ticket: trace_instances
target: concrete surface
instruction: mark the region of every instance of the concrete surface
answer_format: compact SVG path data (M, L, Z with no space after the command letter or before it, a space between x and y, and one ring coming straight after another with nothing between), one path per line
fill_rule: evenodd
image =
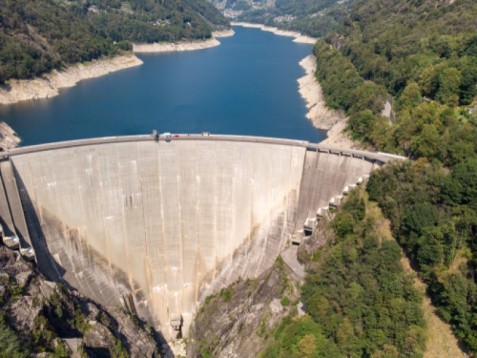
M171 317L181 315L184 321L183 333L186 334L198 303L207 295L239 278L253 277L268 269L286 246L292 234L301 228L306 218L314 218L319 207L327 204L331 197L342 193L344 186L356 183L359 177L370 172L373 167L397 158L384 154L326 148L300 141L256 137L183 135L166 142L162 137L156 142L150 135L102 138L19 148L6 152L1 163L3 182L8 198L14 198L12 181L4 177L13 173L28 227L25 234L17 203L0 204L1 219L7 223L11 211L16 226L24 237L31 236L39 268L52 279L63 280L83 293L105 305L116 305L132 299L136 313L154 324L169 339L177 334L170 325ZM0 200L6 195L0 189Z
M19 192L16 181L11 161L0 161L0 172L2 184L5 191L0 196L1 200L5 195L8 203L10 215L5 215L5 222L11 232L16 232L16 234L19 238L20 242L20 248L24 249L28 249L32 247L28 229L26 223L22 205L20 199ZM2 207L1 212L6 211ZM4 204L0 204L0 206L4 206Z

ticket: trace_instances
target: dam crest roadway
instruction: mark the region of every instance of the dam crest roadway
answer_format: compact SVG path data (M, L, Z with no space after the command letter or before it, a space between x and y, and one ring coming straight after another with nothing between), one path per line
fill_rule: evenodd
M271 266L281 252L313 231L315 222L331 206L339 206L342 196L365 180L373 170L391 161L405 159L395 155L327 147L303 141L273 138L201 134L157 135L111 137L81 140L22 147L0 153L0 215L5 244L16 241L22 255L35 261L40 271L53 281L64 282L105 306L120 305L151 323L168 339L174 338L180 329L185 336L198 304L208 295L238 279L256 277Z

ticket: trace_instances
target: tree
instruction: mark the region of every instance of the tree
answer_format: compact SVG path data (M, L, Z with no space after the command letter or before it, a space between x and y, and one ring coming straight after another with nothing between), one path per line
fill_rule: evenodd
M442 103L447 104L451 106L457 106L459 101L460 88L461 84L461 74L459 70L455 68L451 67L442 70L438 75L438 81L439 85L436 94L436 99Z
M452 173L445 181L443 187L443 195L447 202L452 202L460 204L467 204L477 210L477 205L474 200L477 196L477 158L471 158L461 163L457 164Z
M429 158L438 157L437 153L438 154L441 148L440 136L438 130L434 124L424 124L421 131L417 135L413 136L411 144L411 149L414 158L424 157Z
M418 105L422 100L420 89L417 83L415 82L411 82L407 84L407 85L399 98L400 109L401 108L412 108Z
M437 210L435 206L428 202L424 202L422 203L418 203L411 206L406 210L405 215L402 226L404 233L409 234L413 233L419 236L425 233L425 229L430 228L436 226L439 221L439 215Z
M298 343L298 347L300 352L301 357L308 358L313 356L313 355L317 350L316 339L314 335L312 334L306 334Z

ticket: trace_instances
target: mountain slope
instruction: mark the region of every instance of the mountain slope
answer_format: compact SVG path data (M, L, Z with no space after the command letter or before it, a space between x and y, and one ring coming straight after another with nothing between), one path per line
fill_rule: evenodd
M37 271L33 264L23 260L18 253L0 244L0 357L28 357L37 356L60 357L72 357L76 350L81 356L96 357L161 357L161 348L167 352L167 346L157 332L142 322L135 316L119 308L107 310L66 287L66 286L48 281Z
M38 0L34 1L22 0L0 0L0 85L10 78L25 79L34 77L73 63L88 61L104 56L112 56L131 49L130 42L174 41L184 39L208 38L216 27L227 27L228 23L219 12L204 0L154 0L138 0L124 1L112 0L70 1Z
M314 52L317 58L317 75L329 105L346 110L349 117L348 132L356 139L378 150L402 153L418 161L388 167L372 176L368 185L369 198L377 201L392 224L393 234L428 286L428 293L440 316L451 325L455 334L474 355L477 351L477 313L476 309L477 275L477 248L475 241L477 230L477 210L474 200L477 194L477 118L475 109L477 102L477 2L470 0L443 1L423 0L359 0L351 7L340 31L330 31L315 47ZM388 94L392 96L395 115L391 118L382 117L383 104Z
M332 29L339 28L341 20L346 14L349 7L355 0L340 1L334 0L224 0L212 0L210 1L228 17L234 20L265 24L271 26L275 26L283 29L299 31L308 35L318 37L323 35Z
M132 0L127 2L115 0L106 1L102 0L91 0L83 8L84 15L88 18L95 28L100 34L105 35L115 41L128 40L134 42L178 41L182 39L209 38L213 29L217 26L227 27L228 23L216 9L204 0L157 1L147 0Z

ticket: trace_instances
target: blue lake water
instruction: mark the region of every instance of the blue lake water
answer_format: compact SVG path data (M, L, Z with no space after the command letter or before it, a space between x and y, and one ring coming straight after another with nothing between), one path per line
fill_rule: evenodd
M298 93L297 79L305 74L298 62L310 53L313 46L293 43L291 38L278 36L255 29L235 27L236 36L220 39L222 46L199 51L161 54L140 55L144 65L117 72L98 78L79 82L75 87L62 90L57 97L5 106L0 105L0 119L4 120L14 128L23 140L22 145L95 137L150 133L154 128L161 132L194 133L205 131L220 134L233 134L291 138L318 142L324 139L325 134L315 129L305 117L306 111L305 103Z

